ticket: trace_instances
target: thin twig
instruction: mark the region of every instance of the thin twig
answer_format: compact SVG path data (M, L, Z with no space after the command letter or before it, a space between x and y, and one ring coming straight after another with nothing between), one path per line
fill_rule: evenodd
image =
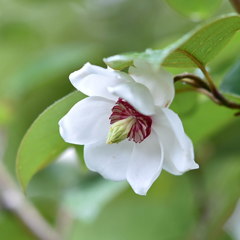
M205 95L208 97L214 102L219 105L222 105L220 101L216 98L215 97L212 93L207 91L204 89L196 89L196 91Z
M210 75L207 70L206 70L204 66L202 66L201 69L208 81L209 85L211 84L211 91L215 98L219 100L221 106L222 105L232 109L240 109L240 104L233 102L224 97L218 90L213 81Z
M193 74L187 73L183 73L185 74L180 74L175 76L174 78L174 82L180 81L183 82L186 80L184 79L189 79L191 80L200 87L205 89L210 90L209 86L208 85L204 80L197 76Z
M176 93L180 93L185 92L193 91L201 93L205 95L209 98L214 102L219 105L221 105L221 104L218 99L217 99L211 94L212 93L205 90L206 89L196 88L184 88L182 89L178 89L177 88Z
M240 109L240 104L233 102L224 97L222 93L218 90L213 81L210 75L203 64L194 56L190 53L186 51L181 49L177 49L176 51L180 52L190 58L202 72L204 75L207 81L207 82L196 76L193 78L192 74L189 75L193 81L194 81L198 84L207 84L208 88L206 86L202 85L198 88L202 89L205 89L204 94L209 96L214 102L220 105L225 106L232 109ZM182 80L177 78L177 79L187 83L182 77ZM192 85L193 86L194 85L190 83L190 85ZM239 114L235 115L238 116L238 115Z
M15 183L12 179L0 160L0 202L2 206L6 209L10 211L18 217L21 221L36 238L40 240L60 240L61 238L59 234L51 227L39 213L35 207L27 200L23 194L17 187Z

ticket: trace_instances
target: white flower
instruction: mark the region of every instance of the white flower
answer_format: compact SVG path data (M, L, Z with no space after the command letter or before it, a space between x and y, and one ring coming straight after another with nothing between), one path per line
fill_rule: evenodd
M74 87L85 94L90 96L74 105L71 109L59 122L61 136L66 142L74 144L85 145L84 150L84 156L87 167L91 170L99 173L105 178L118 181L121 180L127 180L135 192L141 195L145 195L150 187L159 175L163 169L175 175L180 175L189 170L198 168L198 164L194 162L193 146L191 141L185 133L181 121L177 115L168 108L174 96L174 88L173 79L171 75L162 69L155 69L149 64L143 61L136 61L134 67L130 67L129 74L111 69L106 69L87 63L79 70L70 75L70 80Z

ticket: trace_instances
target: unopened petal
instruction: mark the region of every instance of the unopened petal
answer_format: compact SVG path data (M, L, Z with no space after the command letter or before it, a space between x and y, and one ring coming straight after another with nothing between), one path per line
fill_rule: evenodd
M69 143L82 145L95 142L107 138L108 131L110 126L109 117L111 113L111 109L114 104L114 102L101 97L88 97L75 104L70 110L59 122L60 129L60 133L62 137L65 141Z
M189 170L196 169L199 167L197 163L195 163L194 158L193 144L187 135L185 134L182 123L177 114L169 109L165 108L166 109L157 108L157 114L153 118L153 129L157 132L159 140L163 146L164 152L164 157L163 168L167 171L175 175L180 175Z
M70 74L69 78L73 86L80 91L89 96L99 96L115 100L116 98L106 89L109 87L114 86L127 81L131 81L132 80L130 76L128 74L110 69L106 69L98 66L92 65L90 63L86 63L81 69Z
M133 143L126 140L116 144L107 144L103 141L92 144L87 144L84 148L84 157L87 167L91 170L97 172L107 179L118 181L126 179L126 174L127 168L133 148Z
M155 113L155 109L153 100L152 96L150 92L144 85L138 83L132 82L128 82L130 83L126 83L118 85L114 87L109 87L109 91L113 94L125 100L135 108L136 110L145 115L152 115Z
M144 85L149 89L154 98L155 105L157 105L163 107L168 107L171 103L174 97L175 91L174 89L173 76L162 68L158 68L143 60L139 59L135 61L134 62L135 67L130 67L129 72L132 77L135 81Z
M156 133L153 131L148 138L139 144L134 144L134 148L128 168L127 175L127 179L129 183L135 192L140 195L145 195L153 183L157 178L160 174L162 168L163 160L163 152L160 144L157 137Z

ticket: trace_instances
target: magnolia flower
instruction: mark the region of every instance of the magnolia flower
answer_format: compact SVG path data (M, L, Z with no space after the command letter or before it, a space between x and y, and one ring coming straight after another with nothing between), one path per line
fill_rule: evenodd
M135 192L141 195L145 195L150 187L159 175L163 169L175 175L180 175L189 170L198 168L198 164L194 162L193 146L191 141L185 133L181 121L178 116L168 108L174 97L174 89L173 78L169 73L162 69L156 69L148 63L141 61L136 61L133 67L130 67L129 74L111 69L106 69L87 63L79 70L70 74L70 80L74 87L85 94L89 96L74 105L70 110L59 122L61 136L66 142L74 144L85 145L84 150L84 157L87 167L91 170L99 173L105 178L118 181L121 180L127 180Z

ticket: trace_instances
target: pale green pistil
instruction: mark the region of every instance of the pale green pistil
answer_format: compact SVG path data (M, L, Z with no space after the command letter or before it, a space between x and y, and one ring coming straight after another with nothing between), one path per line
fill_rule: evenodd
M136 120L133 116L126 118L127 119L120 120L111 125L110 130L109 130L107 139L106 143L109 144L118 143L122 141L127 138L130 131L132 127L136 121Z

